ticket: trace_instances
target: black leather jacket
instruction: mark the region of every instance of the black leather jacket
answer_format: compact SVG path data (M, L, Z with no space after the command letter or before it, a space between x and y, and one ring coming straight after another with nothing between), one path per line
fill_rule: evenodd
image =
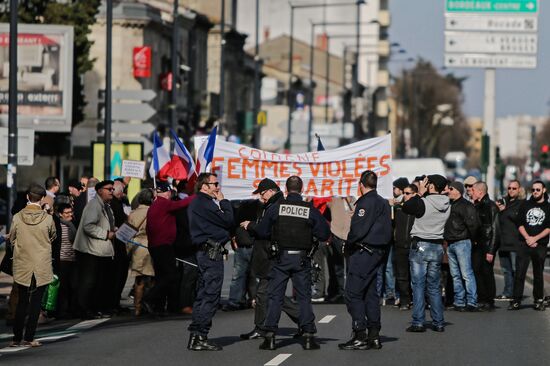
M499 210L495 203L490 199L488 195L485 195L475 206L477 212L480 220L481 226L476 242L476 244L488 254L495 254L499 247L500 242L499 217Z
M473 240L477 237L480 224L479 218L474 205L469 202L465 199L463 197L451 202L451 213L445 225L444 235L444 239L450 243L468 239Z
M519 233L517 222L519 214L520 207L524 201L520 199L510 200L508 196L505 199L506 205L504 210L499 213L499 221L501 233L500 251L514 251L518 250L522 239Z

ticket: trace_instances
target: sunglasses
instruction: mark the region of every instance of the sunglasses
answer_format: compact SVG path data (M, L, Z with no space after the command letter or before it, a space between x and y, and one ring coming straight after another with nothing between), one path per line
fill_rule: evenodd
M112 192L116 189L112 188L102 188L102 189L107 191Z
M506 189L511 190L518 190L518 188L516 187L509 187Z
M411 195L414 193L412 192L404 192L405 195Z
M206 183L204 184L211 185L215 185L213 186L217 187L219 186L219 182L214 182L212 183Z
M470 184L465 184L465 186L464 184L465 188L471 188L474 186Z
M541 188L532 188L532 191L535 192L541 192L544 190Z

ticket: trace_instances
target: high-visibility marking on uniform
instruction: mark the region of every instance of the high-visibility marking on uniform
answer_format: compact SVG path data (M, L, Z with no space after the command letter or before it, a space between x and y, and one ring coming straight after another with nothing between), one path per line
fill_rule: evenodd
M309 207L305 207L292 205L281 204L279 208L279 216L295 217L299 218L308 219L309 217L310 209Z
M285 360L289 358L292 354L280 354L276 356L276 357L264 364L264 366L277 366L284 362Z
M326 324L331 322L336 316L337 315L328 315L324 317L318 322L321 323Z

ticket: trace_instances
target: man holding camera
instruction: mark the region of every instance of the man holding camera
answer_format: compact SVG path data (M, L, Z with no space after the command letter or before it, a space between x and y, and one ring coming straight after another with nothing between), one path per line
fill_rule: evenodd
M223 257L227 252L224 246L230 239L230 231L234 223L233 210L231 204L224 196L220 190L217 175L212 173L200 173L195 186L196 197L189 207L189 224L192 244L198 247L197 262L199 274L196 299L193 306L193 313L192 322L188 328L191 333L188 345L188 349L196 351L220 351L222 347L209 341L207 337L220 300L224 274Z

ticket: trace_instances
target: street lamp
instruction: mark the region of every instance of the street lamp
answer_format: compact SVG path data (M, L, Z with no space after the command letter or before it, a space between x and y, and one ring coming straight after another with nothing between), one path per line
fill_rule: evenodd
M326 3L320 4L316 3L302 4L294 4L289 1L290 11L290 29L289 52L289 62L288 67L289 77L287 101L288 107L288 118L287 139L285 143L285 149L290 150L291 125L292 117L292 105L293 103L290 91L293 80L293 49L294 27L294 9L303 9L335 7L355 6L359 9L361 5L365 3L365 0L357 0L353 2L331 3Z

